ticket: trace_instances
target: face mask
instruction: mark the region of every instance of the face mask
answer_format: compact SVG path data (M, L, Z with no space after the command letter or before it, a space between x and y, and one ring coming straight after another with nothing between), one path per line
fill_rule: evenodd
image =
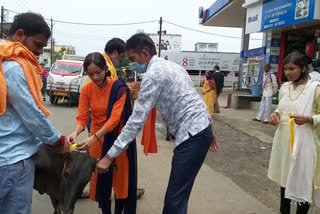
M134 63L129 63L129 65L131 68L132 69L139 73L143 73L146 72L148 64L146 63L142 64L142 65L137 62L132 62Z

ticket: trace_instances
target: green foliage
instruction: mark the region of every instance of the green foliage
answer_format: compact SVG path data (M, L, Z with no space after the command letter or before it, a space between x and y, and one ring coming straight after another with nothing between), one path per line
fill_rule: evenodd
M126 55L120 63L118 67L116 68L128 67L129 61L127 55Z
M56 62L54 61L63 59L63 57L65 54L67 50L67 49L63 47L63 49L62 47L59 51L55 52L57 51L54 51L53 56L54 60L52 61Z

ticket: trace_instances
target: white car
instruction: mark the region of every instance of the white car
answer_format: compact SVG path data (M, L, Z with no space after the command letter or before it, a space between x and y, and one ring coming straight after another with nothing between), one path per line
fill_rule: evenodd
M83 61L65 60L57 60L53 65L50 71L49 76L47 80L47 90L50 97L50 102L55 105L59 99L67 99L71 102L72 101L78 101L80 93L82 86L86 84L88 76L83 69Z

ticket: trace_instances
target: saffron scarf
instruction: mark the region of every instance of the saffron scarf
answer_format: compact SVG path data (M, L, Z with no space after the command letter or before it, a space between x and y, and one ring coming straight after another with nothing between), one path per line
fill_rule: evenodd
M7 42L0 44L0 116L6 112L7 98L7 89L4 72L2 66L2 62L5 60L11 61L15 61L20 64L24 72L24 74L32 96L40 109L46 116L50 115L50 112L44 107L41 94L41 90L43 85L41 78L38 75L42 73L42 69L37 59L33 53L23 45L18 42L5 41Z

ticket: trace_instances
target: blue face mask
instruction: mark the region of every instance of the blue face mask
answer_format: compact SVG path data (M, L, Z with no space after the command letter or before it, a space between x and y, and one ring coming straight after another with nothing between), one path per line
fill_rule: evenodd
M145 73L147 69L148 64L146 63L142 64L142 65L137 62L132 62L134 63L129 63L130 68L134 70L139 73Z

